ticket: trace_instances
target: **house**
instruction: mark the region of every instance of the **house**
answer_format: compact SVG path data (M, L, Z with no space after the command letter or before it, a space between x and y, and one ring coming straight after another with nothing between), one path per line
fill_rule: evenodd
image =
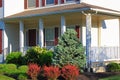
M77 36L84 46L86 46L86 53L88 64L88 66L94 62L100 62L107 61L120 60L120 47L119 49L120 43L120 36L119 38L120 30L120 23L119 25L120 18L119 20L120 16L119 8L114 6L120 3L116 1L116 2L112 0L108 2L107 0L77 0L0 0L0 52L3 59L5 59L6 55L10 52L15 51L20 51L24 53L29 47L35 46L39 45L41 47L45 47L49 49L53 49L55 45L57 45L58 41L58 37L60 36L69 28L75 29L77 33ZM109 6L112 2L113 6Z

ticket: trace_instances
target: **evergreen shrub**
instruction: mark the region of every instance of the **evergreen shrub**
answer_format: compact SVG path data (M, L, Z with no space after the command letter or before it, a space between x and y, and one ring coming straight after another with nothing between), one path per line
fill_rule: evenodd
M82 44L78 38L77 39L77 34L75 30L71 29L69 29L60 37L59 38L58 44L59 45L55 46L54 51L53 64L57 65L61 67L69 63L70 64L72 64L78 66L80 68L84 67L85 63L86 63L86 59L84 51L85 51L85 50Z
M108 72L116 72L120 71L120 64L112 62L113 63L109 63L106 67Z

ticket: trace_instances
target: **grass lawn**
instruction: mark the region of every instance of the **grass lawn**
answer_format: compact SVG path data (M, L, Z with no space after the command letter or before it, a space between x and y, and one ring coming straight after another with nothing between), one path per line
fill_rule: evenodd
M12 78L4 75L0 74L0 80L16 80Z
M101 80L120 80L120 75L115 75L117 76L106 77L108 78L98 79Z

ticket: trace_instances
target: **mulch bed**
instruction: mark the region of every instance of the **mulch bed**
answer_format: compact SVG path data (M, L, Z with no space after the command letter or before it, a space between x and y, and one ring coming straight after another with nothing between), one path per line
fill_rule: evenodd
M120 75L120 72L107 72L97 73L93 73L85 72L87 73L82 73L78 78L78 80L98 80L98 79L107 77L116 75Z

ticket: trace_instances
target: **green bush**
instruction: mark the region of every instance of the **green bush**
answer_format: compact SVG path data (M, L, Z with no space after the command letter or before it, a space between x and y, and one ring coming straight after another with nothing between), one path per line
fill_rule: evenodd
M28 66L27 65L23 65L19 67L18 66L18 70L20 74L22 73L26 73L28 69Z
M28 66L26 65L19 66L17 69L17 66L14 64L0 64L0 74L5 74L6 75L17 79L18 77L18 80L27 80L27 74ZM1 79L0 78L0 80L1 80Z
M29 63L36 63L42 66L43 65L48 65L52 63L53 52L48 50L44 48L41 48L38 46L34 47L33 47L28 50L26 56L25 54L25 58L28 64Z
M120 65L117 63L109 63L107 66L107 71L112 72L120 71Z
M7 55L6 59L6 63L11 63L19 65L22 65L22 59L23 61L22 57L22 53L20 52L11 52L11 53Z
M54 51L55 52L54 55L53 62L55 65L59 65L60 67L64 66L64 65L69 63L75 65L79 66L79 68L81 68L85 66L86 61L86 57L84 52L85 50L82 44L79 39L78 39L76 35L78 34L74 31L76 30L68 29L60 38L59 36L59 41L57 46L55 46Z
M0 80L14 80L16 79L3 75L0 74Z
M17 66L14 64L4 64L4 68L3 69L4 73L10 75L18 73Z
M4 64L0 64L0 74L4 74Z
M27 74L19 74L18 78L16 79L21 80L28 80L27 77L28 77Z
M43 52L43 54L39 55L39 63L41 66L44 65L51 65L52 61L53 53L52 51L46 51L48 52Z
M18 72L17 67L15 64L0 64L0 72L1 74L5 74L9 75L16 74Z

